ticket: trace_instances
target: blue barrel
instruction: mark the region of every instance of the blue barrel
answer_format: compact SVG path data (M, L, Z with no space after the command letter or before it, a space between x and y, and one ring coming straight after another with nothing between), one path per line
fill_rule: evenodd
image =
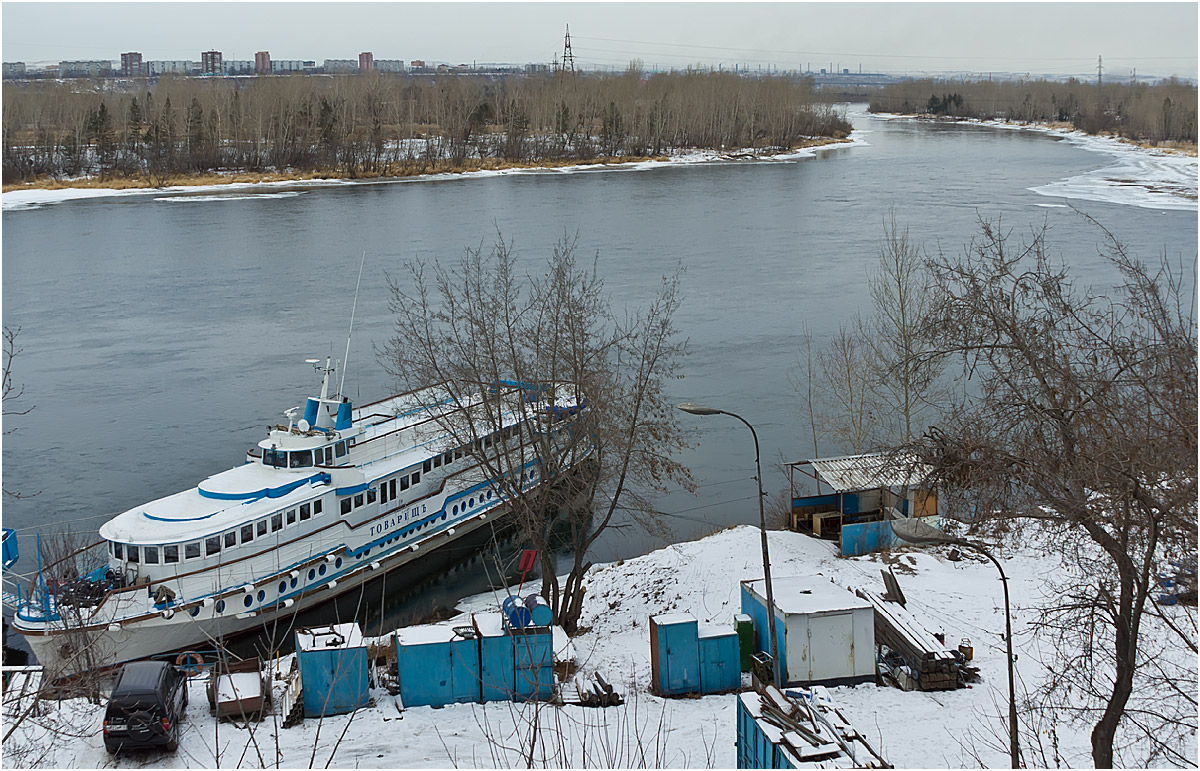
M538 626L547 626L551 624L553 620L553 613L551 608L544 598L539 594L534 593L525 598L525 607L528 609L533 625Z
M511 627L518 628L522 628L530 625L532 620L530 612L516 597L508 596L502 603L502 609L506 616Z

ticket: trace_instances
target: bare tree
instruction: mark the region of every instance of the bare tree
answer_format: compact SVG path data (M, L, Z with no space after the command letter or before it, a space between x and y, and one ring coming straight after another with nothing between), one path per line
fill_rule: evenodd
M924 320L932 304L933 294L925 267L926 260L920 247L911 241L907 227L900 229L893 211L885 222L877 269L869 278L869 287L875 314L863 323L866 333L863 337L872 354L872 389L880 402L879 420L885 436L892 440L907 443L924 427L928 418L935 414L945 395L940 387L945 357L936 354L935 342L925 333Z
M692 485L688 471L671 458L686 443L664 389L686 351L672 320L678 304L679 275L664 277L658 293L643 310L619 313L612 307L595 260L589 267L577 260L575 239L561 239L543 269L532 275L520 275L513 246L499 234L490 254L471 248L456 263L411 264L411 285L390 280L397 333L381 352L385 366L405 390L443 383L453 408L434 410L450 442L478 462L479 475L505 503L526 539L539 551L544 595L564 629L573 634L583 607L589 548L620 513L647 528L660 527L645 496L649 491ZM555 547L564 540L573 560L563 585L558 582ZM556 407L555 393L570 393L581 409L566 414Z
M1170 687L1171 676L1154 675L1154 656L1145 633L1151 619L1162 620L1152 601L1157 575L1170 557L1195 563L1197 502L1197 345L1194 296L1186 297L1182 271L1152 270L1132 256L1106 231L1106 256L1123 279L1108 297L1074 285L1067 269L1047 255L1044 227L1016 246L998 226L982 220L981 233L961 258L940 258L932 267L940 302L930 315L931 329L963 363L965 375L977 384L916 446L944 489L970 500L972 509L955 512L958 516L1038 523L1037 532L1051 541L1069 569L1061 597L1042 614L1040 631L1055 638L1064 652L1045 691L1046 701L1091 724L1092 758L1097 767L1112 767L1116 761L1141 766L1156 757L1181 762L1170 744L1178 723L1195 726L1196 679ZM1130 747L1132 734L1154 749L1141 758L1117 758L1114 748ZM1171 645L1195 648L1194 628L1175 637ZM1148 679L1158 684L1151 704L1138 689Z

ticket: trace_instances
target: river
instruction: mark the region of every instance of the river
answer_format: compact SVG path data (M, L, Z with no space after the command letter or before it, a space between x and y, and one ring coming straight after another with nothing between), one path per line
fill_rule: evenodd
M868 311L866 283L889 211L931 250L959 251L977 231L977 217L999 219L1018 236L1046 223L1051 249L1063 256L1081 282L1107 287L1115 277L1098 254L1101 235L1066 203L1096 218L1136 253L1152 260L1163 254L1193 269L1198 251L1193 162L1191 205L1163 208L1040 194L1031 189L1094 178L1113 158L1046 134L984 127L881 120L850 110L862 142L789 162L738 162L318 186L300 184L250 192L155 192L10 208L3 212L3 323L20 329L12 376L25 395L4 410L34 408L4 419L3 483L22 498L4 497L3 524L20 530L22 552L32 557L35 528L94 530L104 519L144 501L170 494L243 460L245 450L320 384L305 358L343 354L360 255L367 254L346 388L359 403L390 393L388 379L372 352L391 334L386 275L403 280L406 260L457 257L465 247L491 243L497 231L514 240L528 270L535 271L558 237L577 233L582 252L595 254L617 306L637 307L656 290L659 276L682 264L684 302L676 318L691 347L673 396L738 412L759 429L767 489L774 494L787 484L776 463L809 457L812 450L789 375L795 365L802 324L807 323L821 344L856 310ZM744 426L730 418L682 416L695 427L697 446L683 456L701 487L697 496L675 491L658 501L672 529L667 541L697 537L730 524L755 521L753 447ZM666 542L630 528L608 534L592 556L599 562L642 554Z

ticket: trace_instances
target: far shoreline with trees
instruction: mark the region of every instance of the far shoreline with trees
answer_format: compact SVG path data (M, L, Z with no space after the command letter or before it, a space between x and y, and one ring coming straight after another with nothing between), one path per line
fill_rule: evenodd
M472 77L398 78L385 75L275 78L247 81L165 78L146 88L107 91L102 81L84 92L77 83L5 84L3 112L3 181L5 190L72 186L134 187L321 178L368 179L494 169L633 162L661 158L680 149L773 154L843 140L852 129L838 109L821 101L810 78L783 77L745 78L730 73L696 72L645 74L633 67L619 75L560 73L489 81Z

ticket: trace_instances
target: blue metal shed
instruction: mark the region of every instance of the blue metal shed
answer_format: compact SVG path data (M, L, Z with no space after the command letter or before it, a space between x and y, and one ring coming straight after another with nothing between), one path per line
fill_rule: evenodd
M299 629L296 633L296 648L301 676L305 717L318 717L347 713L366 706L369 702L367 652L361 631L357 624L341 624L327 627Z
M698 693L701 689L698 632L698 622L690 613L652 615L650 621L652 688L657 695L664 696Z
M547 626L511 628L508 631L513 646L515 670L514 679L514 695L516 699L537 700L551 699L555 693L553 634L551 627Z
M515 692L516 675L515 654L512 637L506 632L503 613L497 612L472 614L472 623L479 636L480 662L481 700L485 702L507 700L511 700Z
M738 689L741 683L740 657L738 635L736 630L718 629L707 630L698 636L700 691L705 694L718 693Z
M396 644L401 697L405 706L443 706L451 703L478 702L481 698L480 643L478 638L465 639L457 634L452 627L443 625L429 625L404 628L396 632Z

